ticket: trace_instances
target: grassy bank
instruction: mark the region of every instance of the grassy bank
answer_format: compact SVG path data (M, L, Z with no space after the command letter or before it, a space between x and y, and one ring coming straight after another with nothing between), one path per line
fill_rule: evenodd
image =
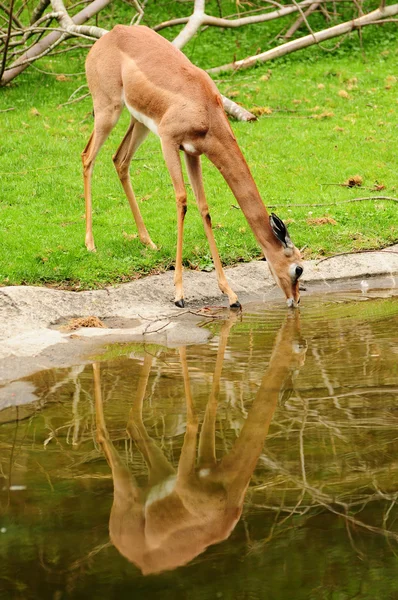
M393 197L397 195L398 100L397 51L389 36L365 31L365 54L354 43L345 50L334 54L313 48L294 56L247 71L216 79L221 91L262 115L256 124L233 123L233 128L266 204L288 223L291 236L298 247L305 247L304 256L313 257L351 250L382 247L398 241L397 203L374 198L380 195ZM83 73L85 52L80 50L59 57L47 58L36 65L42 70L62 74L57 77L31 68L0 93L0 110L15 109L0 114L2 137L0 161L0 284L50 284L79 289L130 280L142 274L169 268L174 262L176 239L176 213L172 186L161 155L159 142L152 134L139 150L131 166L133 184L147 228L158 247L157 252L143 247L136 236L135 225L111 160L129 122L125 113L98 157L93 177L94 235L97 247L96 254L88 253L84 246L84 205L80 155L92 130L91 99L87 98L80 102L60 107L85 80ZM217 242L224 265L259 256L259 249L246 222L226 184L214 167L204 160L205 184ZM184 248L184 264L193 268L211 268L211 260L199 215L190 189ZM186 50L199 64L205 64L206 57L195 41ZM361 175L363 186L351 188L339 185L356 175ZM366 201L345 203L359 197L372 197Z

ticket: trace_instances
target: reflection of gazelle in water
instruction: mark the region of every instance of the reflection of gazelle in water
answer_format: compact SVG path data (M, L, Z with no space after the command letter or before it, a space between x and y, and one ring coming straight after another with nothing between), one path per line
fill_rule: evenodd
M217 461L215 454L215 425L219 386L225 351L232 321L225 322L222 328L211 392L199 438L198 459L196 455L198 423L193 404L185 348L180 348L180 353L187 407L187 425L177 471L168 461L161 450L149 436L142 421L142 406L152 362L152 356L145 357L136 395L127 425L127 431L143 455L148 467L148 483L145 489L139 488L134 477L121 459L109 438L103 414L99 365L94 363L95 398L97 421L97 435L112 471L114 486L114 499L109 524L111 541L123 555L141 569L144 574L154 573L184 565L211 545L228 538L240 517L245 494L262 448L279 396L285 390L292 371L302 363L304 354L298 343L298 315L290 315L278 333L270 361L240 434L232 448L221 460Z

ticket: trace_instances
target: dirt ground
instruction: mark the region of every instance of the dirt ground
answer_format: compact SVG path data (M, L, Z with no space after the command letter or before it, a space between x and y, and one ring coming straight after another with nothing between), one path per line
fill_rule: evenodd
M228 301L219 291L214 273L186 271L184 277L186 309L179 309L174 306L173 272L150 276L127 284L94 291L68 292L29 286L0 287L0 386L43 369L66 366L87 361L107 343L119 341L146 341L174 347L185 344L204 343L209 335L207 331L196 326L199 321L203 321L203 309L209 306L223 306L228 315ZM383 251L339 256L323 261L307 261L304 266L302 304L307 295L317 291L332 291L336 289L360 289L364 291L375 286L394 287L398 286L398 245ZM255 261L226 269L226 274L231 286L238 295L244 312L246 303L253 301L285 303L281 291L276 287L265 261ZM64 327L71 318L97 317L104 327L87 327L68 330Z

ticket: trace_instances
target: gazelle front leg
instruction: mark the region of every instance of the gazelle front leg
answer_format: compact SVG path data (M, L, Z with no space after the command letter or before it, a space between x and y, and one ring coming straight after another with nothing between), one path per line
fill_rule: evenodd
M231 329L239 316L235 313L234 317L229 319L224 322L221 328L211 391L207 404L202 427L199 438L198 467L209 469L216 467L216 424L217 408L220 390L220 384L225 354Z
M175 305L181 308L185 307L182 278L182 261L183 239L183 231L185 215L187 210L187 196L184 183L180 157L179 152L179 147L173 142L168 140L162 139L162 149L166 164L170 174L175 192L177 207L177 244L175 270L174 280L175 288Z
M142 454L147 465L149 474L148 479L148 484L150 487L159 483L175 473L175 470L164 455L161 449L148 434L142 419L143 402L147 389L150 372L152 367L153 357L149 354L145 354L144 363L141 370L136 393L132 408L131 408L127 425L127 432Z
M184 383L184 387L186 402L187 419L185 436L178 465L178 478L182 482L194 474L196 459L196 449L199 424L198 418L195 412L192 395L185 347L180 347L179 351Z
M212 229L211 220L208 207L205 196L204 188L203 184L200 157L185 153L185 157L189 178L197 201L198 207L202 217L205 232L207 237L217 276L218 283L220 290L228 296L229 302L231 308L240 308L240 304L235 293L230 287L224 273Z

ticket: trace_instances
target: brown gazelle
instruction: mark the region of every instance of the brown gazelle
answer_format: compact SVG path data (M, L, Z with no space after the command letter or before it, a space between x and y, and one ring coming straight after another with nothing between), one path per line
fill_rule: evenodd
M95 43L88 55L86 63L87 80L93 100L95 117L94 130L82 155L84 175L86 212L86 245L89 250L95 250L92 228L91 180L95 157L117 121L125 104L131 114L131 122L126 134L113 159L136 222L140 239L145 244L155 247L144 224L130 181L129 166L135 152L151 130L159 136L165 161L173 183L177 204L177 246L175 270L175 305L184 307L182 275L183 224L188 204L179 151L184 153L189 178L202 217L221 291L227 295L231 307L239 307L237 296L230 287L223 271L212 230L202 179L200 156L204 153L220 171L236 198L268 262L272 275L285 294L289 306L297 306L299 299L299 278L303 271L300 254L291 241L283 222L274 215L269 215L262 201L247 164L241 152L224 111L220 95L214 83L206 73L192 64L179 50L158 34L143 26L130 27L118 25Z
M97 436L112 471L114 495L109 524L110 539L119 552L138 567L144 574L157 573L186 564L209 546L227 539L240 518L247 489L265 440L279 397L291 387L291 377L304 362L305 344L300 341L298 316L290 315L278 333L270 360L240 433L230 450L220 459L216 460L216 417L223 362L232 320L226 322L222 328L211 389L201 430L198 437L199 422L195 413L185 348L180 348L180 358L184 383L186 406L186 430L177 469L168 461L160 447L150 437L143 423L143 403L150 375L153 358L149 353L145 358L127 425L127 432L144 457L148 471L147 485L140 476L139 482L124 462L113 444L107 431L102 400L100 366L94 362L94 375Z

